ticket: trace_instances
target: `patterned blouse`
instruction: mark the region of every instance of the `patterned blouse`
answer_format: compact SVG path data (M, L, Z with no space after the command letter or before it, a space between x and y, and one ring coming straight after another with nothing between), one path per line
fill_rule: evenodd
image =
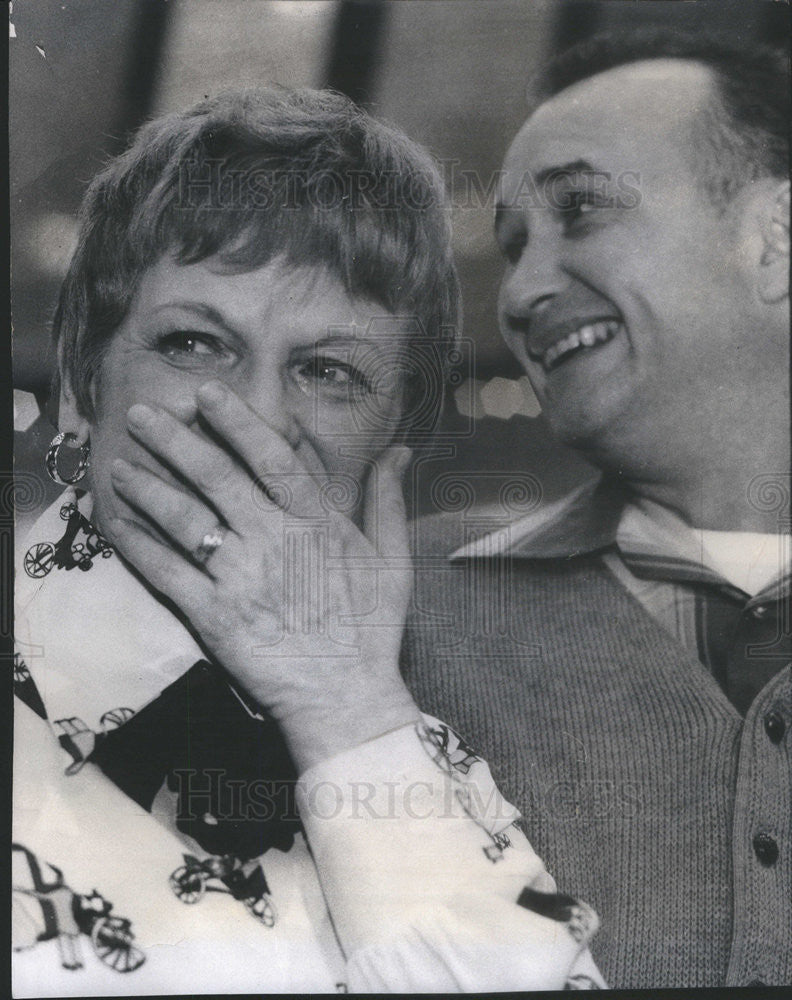
M598 920L589 906L560 893L520 830L518 812L500 796L484 760L451 729L430 717L339 754L298 776L275 723L243 698L176 616L130 572L90 522L90 497L70 490L39 519L21 554L18 576L13 851L14 996L367 991L462 991L603 987L587 946Z

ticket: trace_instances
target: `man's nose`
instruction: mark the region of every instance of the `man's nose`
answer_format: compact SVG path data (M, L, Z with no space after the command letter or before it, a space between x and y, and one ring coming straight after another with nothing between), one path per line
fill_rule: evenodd
M537 242L537 246L525 249L517 263L504 278L501 290L501 314L503 323L511 330L524 333L532 319L543 311L568 287L569 277L562 268L552 243L541 243Z

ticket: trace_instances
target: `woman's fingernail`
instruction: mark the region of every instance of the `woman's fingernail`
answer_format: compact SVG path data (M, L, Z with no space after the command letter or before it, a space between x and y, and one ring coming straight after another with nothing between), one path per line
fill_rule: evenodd
M199 394L202 401L211 405L216 405L222 402L227 396L227 391L225 387L221 382L214 381L205 384L199 388Z
M128 480L133 474L133 466L129 463L119 457L118 459L114 460L111 467L111 472L113 477L119 480Z
M151 423L155 417L154 411L149 407L144 404L135 404L129 409L127 417L129 424L138 427L143 427Z

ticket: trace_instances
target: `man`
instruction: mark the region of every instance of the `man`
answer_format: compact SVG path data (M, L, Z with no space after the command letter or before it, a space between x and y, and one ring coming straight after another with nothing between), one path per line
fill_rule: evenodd
M545 76L545 95L506 154L495 231L506 262L498 308L503 336L527 371L553 432L603 470L599 483L510 524L502 508L443 515L416 527L417 583L413 621L406 644L407 677L420 703L475 739L504 791L526 817L529 837L561 884L571 884L602 916L595 957L611 987L694 986L792 983L792 670L790 662L789 256L788 83L784 66L771 52L737 52L693 37L641 34L591 40L557 59Z

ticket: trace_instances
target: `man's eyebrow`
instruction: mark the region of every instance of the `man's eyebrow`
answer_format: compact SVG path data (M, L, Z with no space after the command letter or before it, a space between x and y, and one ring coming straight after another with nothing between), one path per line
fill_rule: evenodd
M603 174L608 173L597 167L589 161L584 159L579 159L565 163L549 166L539 171L534 178L535 184L540 187L546 183L549 179L582 173L590 173Z
M550 165L541 169L534 175L530 175L526 172L524 176L530 176L530 184L528 188L528 198L536 191L540 196L543 187L548 181L577 175L583 173L595 174L605 176L609 176L608 172L596 166L586 159L580 158L569 162ZM500 198L496 201L494 227L496 234L500 231L507 222L510 214L522 215L519 200L516 205L507 203Z

